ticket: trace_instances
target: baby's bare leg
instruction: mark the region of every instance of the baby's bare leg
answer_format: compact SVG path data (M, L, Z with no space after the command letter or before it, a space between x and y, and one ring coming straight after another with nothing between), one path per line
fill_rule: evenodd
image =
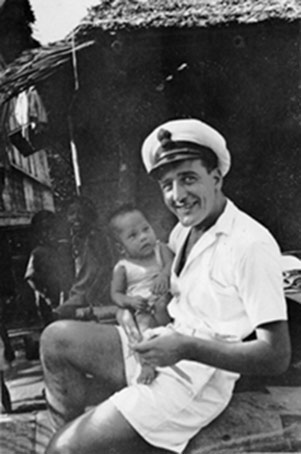
M129 341L135 343L135 342L139 342L142 340L142 336L138 325L135 317L130 310L126 309L118 309L116 317L119 325L123 328L125 332L128 337Z
M120 326L122 326L127 335L129 341L134 343L139 342L143 339L143 333L146 329L155 327L157 324L154 317L151 313L147 312L138 312L134 315L130 310L126 309L119 309L116 317L118 322ZM143 362L140 357L141 368L141 372L137 380L138 383L149 384L153 381L156 376L156 370L151 366L147 363Z
M136 322L139 328L140 334L141 332L143 337L143 334L147 329L156 327L158 324L154 316L151 312L144 312L140 311L142 312L136 312L135 316Z
M156 321L152 313L148 312L140 312L135 315L137 323L139 327L141 334L141 341L144 333L147 329L157 326ZM142 361L140 357L141 368L141 372L137 380L138 383L147 384L151 384L155 378L157 374L156 369L148 363Z

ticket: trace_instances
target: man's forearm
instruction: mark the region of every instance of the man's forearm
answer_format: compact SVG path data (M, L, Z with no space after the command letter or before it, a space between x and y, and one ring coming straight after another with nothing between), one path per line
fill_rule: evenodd
M185 343L184 352L183 356L187 359L204 363L219 368L243 374L273 374L274 362L269 359L269 348L261 341L256 340L244 343L243 342L231 343L216 341L210 341L194 338L186 338Z
M219 368L247 375L273 375L283 373L288 367L290 360L290 350L289 343L285 342L281 347L276 349L265 340L259 339L243 342L224 342L220 340L206 340L187 337L183 342L183 356L188 359L200 362Z
M214 367L231 371L242 374L253 375L274 375L279 374L285 371L289 365L291 352L288 331L286 322L276 322L257 329L256 332L257 339L246 342L229 342L216 339L210 340L188 336L175 332L169 335L162 335L156 336L147 342L143 342L133 348L140 354L143 355L145 359L155 366L168 366L185 359L200 362Z

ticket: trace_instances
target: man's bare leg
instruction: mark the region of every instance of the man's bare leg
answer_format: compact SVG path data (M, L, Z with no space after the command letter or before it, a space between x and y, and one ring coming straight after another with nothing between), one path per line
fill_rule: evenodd
M110 401L101 402L114 392L125 386L124 367L119 336L115 327L91 323L68 321L60 321L51 325L44 331L41 341L41 355L45 378L47 397L54 409L53 415L61 429L55 434L46 450L46 454L114 454L137 454L142 452L146 454L158 454L167 452L152 447L141 438ZM86 406L99 405L84 413Z
M114 326L101 325L93 322L78 322L69 320L56 322L48 326L43 333L41 339L41 359L44 373L46 396L53 419L57 427L61 426L82 414L87 406L96 405L103 401L113 393L126 385L121 345L119 335Z
M48 447L45 454L142 454L161 454L171 452L152 447L140 437L114 406L110 401L106 401L95 408L91 410L67 425L56 434Z

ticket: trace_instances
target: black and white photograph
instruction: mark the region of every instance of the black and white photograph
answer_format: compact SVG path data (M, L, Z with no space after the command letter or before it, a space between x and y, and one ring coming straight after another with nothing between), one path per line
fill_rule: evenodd
M301 454L301 0L0 0L0 454Z

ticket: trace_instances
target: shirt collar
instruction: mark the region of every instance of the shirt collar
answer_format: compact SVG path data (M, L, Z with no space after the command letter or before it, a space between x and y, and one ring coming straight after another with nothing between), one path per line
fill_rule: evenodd
M228 235L231 233L234 220L234 217L236 209L235 205L228 199L227 198L226 204L224 210L210 230L211 230L211 233L216 235L220 234L224 234Z

